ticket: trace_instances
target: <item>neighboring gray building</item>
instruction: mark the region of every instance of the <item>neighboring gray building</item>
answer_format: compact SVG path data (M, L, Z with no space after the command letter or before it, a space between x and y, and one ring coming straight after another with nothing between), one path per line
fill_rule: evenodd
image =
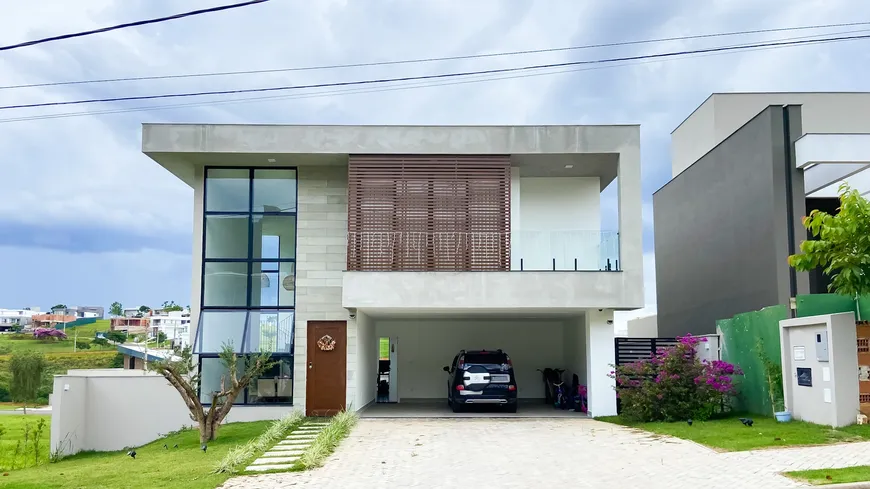
M658 323L659 336L715 333L715 321L775 304L789 304L789 299L799 294L827 292L828 279L821 273L797 273L788 266L787 259L808 236L800 221L812 208L836 213L838 182L845 180L863 192L870 191L870 130L870 94L863 93L781 94L714 94L672 133L673 179L654 194L654 213Z

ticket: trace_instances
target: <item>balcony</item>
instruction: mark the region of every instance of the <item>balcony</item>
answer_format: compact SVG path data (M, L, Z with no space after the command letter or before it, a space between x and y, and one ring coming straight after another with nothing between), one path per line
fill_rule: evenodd
M576 312L591 308L629 309L643 306L643 289L637 286L643 279L635 272L622 274L619 263L619 243L617 233L589 231L558 231L546 232L523 231L503 234L478 233L361 233L348 235L348 270L343 275L343 307L368 311L374 314L392 312L465 314L469 312L504 311L531 312L549 311ZM355 257L350 254L353 250L361 254ZM362 265L354 270L352 264Z
M446 232L348 232L348 271L390 271L413 272L436 271L469 272L492 271L619 271L619 236L617 232L605 232L585 230L535 231L530 230L505 233Z

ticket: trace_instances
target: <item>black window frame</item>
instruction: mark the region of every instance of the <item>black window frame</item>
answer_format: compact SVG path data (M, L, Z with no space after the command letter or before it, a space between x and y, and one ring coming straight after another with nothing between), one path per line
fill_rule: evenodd
M237 350L244 353L249 333L251 312L292 312L293 320L290 352L273 352L271 358L277 361L289 361L292 384L290 402L258 403L249 404L248 386L240 395L242 401L236 400L238 405L255 406L293 406L296 375L295 368L295 353L296 291L294 287L292 306L282 305L252 305L252 289L251 278L257 265L256 272L261 273L263 263L276 263L280 271L281 263L293 263L294 280L297 272L296 259L298 252L298 226L299 168L294 166L205 166L203 172L203 189L201 249L201 282L199 319L193 349L200 340L203 313L210 311L243 311L247 313L242 335L242 344L238 346ZM247 273L245 306L205 305L205 273L206 263L246 263ZM242 258L206 258L206 221L209 216L244 216L248 218L247 241L247 256ZM254 258L254 218L260 216L293 216L295 221L293 258ZM296 191L294 197L293 211L254 211L254 187L256 170L291 170L295 172ZM209 211L207 207L209 170L248 170L248 211ZM220 358L219 352L197 352L197 365L200 372L202 368L202 360ZM197 388L197 395L201 397L201 388ZM211 404L203 402L204 407Z

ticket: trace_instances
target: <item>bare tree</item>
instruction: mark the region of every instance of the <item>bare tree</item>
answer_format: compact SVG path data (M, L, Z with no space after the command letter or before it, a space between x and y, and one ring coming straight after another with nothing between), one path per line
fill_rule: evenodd
M150 368L164 376L171 385L178 391L189 410L191 419L199 424L200 442L204 444L216 438L219 427L230 411L238 395L255 379L276 363L270 359L271 353L265 352L250 354L236 354L231 345L224 345L219 357L226 371L222 376L219 390L206 393L205 397L211 400L210 406L204 406L200 399L201 375L193 361L193 356L190 347L177 351L174 357L151 363Z

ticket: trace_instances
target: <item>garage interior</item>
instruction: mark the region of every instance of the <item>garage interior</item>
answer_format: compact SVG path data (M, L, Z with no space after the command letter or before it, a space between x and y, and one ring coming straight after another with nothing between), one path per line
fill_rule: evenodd
M548 317L517 314L505 315L418 315L401 317L358 312L357 351L358 372L356 400L363 408L359 414L364 417L584 417L586 413L557 409L545 403L545 390L541 370L548 367L565 369L563 376L566 388L571 386L573 374L578 375L580 385L588 385L588 365L586 318L583 312ZM502 350L510 356L514 368L520 402L517 414L507 413L495 407L480 407L456 414L447 405L448 374L443 370L462 349L467 350ZM607 347L612 349L612 338Z

